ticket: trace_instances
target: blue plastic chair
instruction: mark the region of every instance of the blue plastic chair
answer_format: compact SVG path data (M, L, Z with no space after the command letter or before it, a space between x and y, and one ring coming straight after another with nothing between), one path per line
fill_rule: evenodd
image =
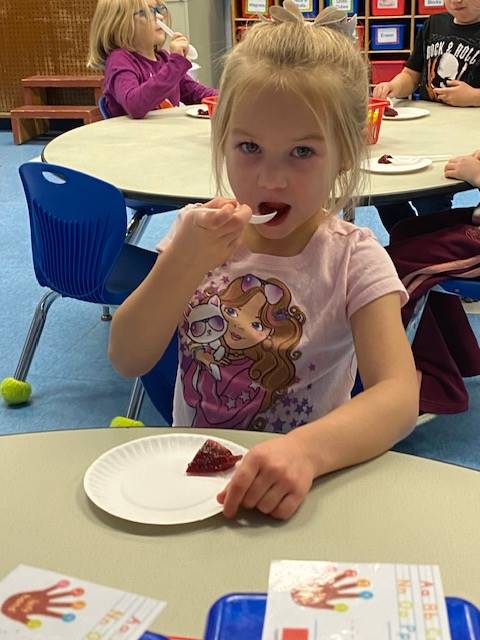
M32 162L21 165L19 170L27 201L30 221L32 252L35 274L40 285L49 288L37 305L14 376L2 381L1 393L8 404L18 404L28 401L32 389L26 378L51 305L60 296L106 305L120 305L144 279L156 261L157 254L125 242L127 219L126 207L122 193L113 185L77 171L46 163Z
M173 210L172 205L150 204L141 200L129 198L125 198L126 204L134 212L127 227L127 239L129 243L134 244L139 242L145 230L149 220L149 216ZM98 102L98 106L103 119L108 119L112 117L107 108L105 96L101 95Z
M173 401L178 362L178 335L175 333L161 359L147 374L135 379L125 416L118 416L112 420L111 425L116 427L129 426L143 426L142 422L138 420L146 391L152 403L162 416L168 425L172 425Z
M108 119L111 117L106 105L106 99L104 95L101 95L98 101L98 107L102 116L103 119Z

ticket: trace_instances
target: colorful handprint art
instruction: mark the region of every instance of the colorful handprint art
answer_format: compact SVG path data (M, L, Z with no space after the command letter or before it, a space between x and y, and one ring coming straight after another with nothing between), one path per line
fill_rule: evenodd
M354 570L347 570L326 581L315 580L301 586L291 589L291 596L294 602L301 606L319 609L325 609L340 612L346 612L349 608L344 602L333 602L348 598L361 598L366 600L374 597L372 591L353 591L351 590L370 586L370 581L365 579L360 579L347 582L343 582L349 578L355 578L358 573Z
M61 619L64 623L73 622L77 616L73 613L63 613L60 608L82 610L86 605L83 600L65 601L61 599L65 597L76 597L84 594L84 588L75 588L67 591L63 590L71 584L68 580L63 579L43 590L28 591L16 593L3 602L0 610L5 616L22 624L31 629L42 627L42 620L32 616L46 616ZM60 588L61 592L54 592Z

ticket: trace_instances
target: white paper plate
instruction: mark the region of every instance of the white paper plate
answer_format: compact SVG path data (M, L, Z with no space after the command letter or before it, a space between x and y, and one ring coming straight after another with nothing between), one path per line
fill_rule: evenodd
M378 162L378 159L382 156L376 156L362 162L362 169L369 172L385 174L397 174L413 172L421 170L432 164L432 159L428 158L419 158L417 162L409 162L404 165L396 163L397 164L383 164ZM397 159L402 157L395 154Z
M128 442L106 452L90 465L84 476L84 489L90 500L103 510L115 516L138 523L170 525L192 522L205 519L221 512L223 508L216 500L217 494L224 488L234 472L235 467L223 472L203 476L186 474L186 466L209 437L201 434L167 434L147 437ZM234 455L246 454L247 449L233 442L214 437L216 441L230 449Z
M424 117L430 114L429 110L421 108L413 107L394 107L398 114L397 116L389 116L383 115L383 118L387 120L406 120L419 118Z
M199 109L203 109L208 110L207 106L205 105L194 105L196 106L189 107L186 111L187 116L203 119L210 119L208 115L200 115L198 112Z

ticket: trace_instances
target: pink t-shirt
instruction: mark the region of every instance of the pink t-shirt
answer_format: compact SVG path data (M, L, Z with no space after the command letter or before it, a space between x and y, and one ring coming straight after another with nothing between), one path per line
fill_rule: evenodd
M390 258L370 230L333 218L319 227L301 254L291 257L281 257L252 253L243 247L225 264L209 273L193 296L179 332L180 342L179 362L174 399L173 426L237 428L284 432L323 416L349 399L357 368L350 318L358 310L381 296L398 291L403 305L407 300L407 295ZM168 236L159 246L159 251L170 241Z

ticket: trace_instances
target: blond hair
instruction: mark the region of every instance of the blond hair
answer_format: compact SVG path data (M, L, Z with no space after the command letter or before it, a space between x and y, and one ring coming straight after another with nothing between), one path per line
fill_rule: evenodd
M231 117L239 101L246 95L267 87L275 90L292 92L314 115L326 143L331 162L330 188L327 202L321 204L332 212L337 212L352 200L361 183L360 161L365 151L365 134L367 122L368 88L368 69L362 54L354 41L341 32L325 26L316 26L300 21L278 23L266 21L249 28L242 41L236 45L227 57L220 84L219 97L212 123L213 169L218 191L223 192L224 185L225 148L231 125Z
M139 11L144 11L148 19L153 19L147 0L98 0L90 28L89 47L89 55L86 67L93 69L103 69L108 56L114 49L125 49L131 51L136 51L133 44L135 27L134 14ZM171 23L170 12L167 16L167 24ZM166 6L165 2L157 2L158 5L162 4Z

